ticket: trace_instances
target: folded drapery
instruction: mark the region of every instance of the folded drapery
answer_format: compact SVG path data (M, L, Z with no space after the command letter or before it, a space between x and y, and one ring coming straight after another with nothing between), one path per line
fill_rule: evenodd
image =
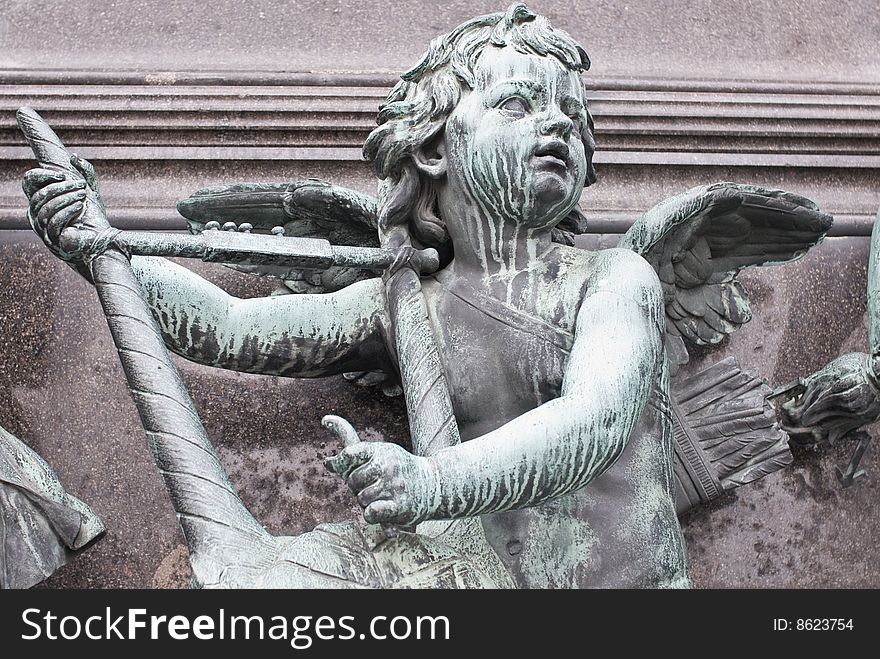
M103 523L88 506L65 491L55 473L40 456L15 436L0 428L0 588L28 588L42 581L68 562L75 552L84 548L102 535L105 529Z

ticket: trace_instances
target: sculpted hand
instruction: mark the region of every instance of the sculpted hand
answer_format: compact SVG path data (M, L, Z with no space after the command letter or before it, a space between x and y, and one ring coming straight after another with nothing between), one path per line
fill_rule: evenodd
M323 425L340 436L346 447L337 455L325 461L325 466L343 479L357 498L364 511L365 522L401 526L410 526L430 518L431 514L436 510L439 488L435 469L428 459L416 456L392 443L360 441L351 425L345 420L335 416L326 416L322 421Z
M29 200L28 216L32 227L54 254L67 261L75 264L82 261L85 255L79 248L79 242L71 232L63 235L69 226L80 230L85 229L93 234L109 227L105 214L104 206L99 193L95 171L90 163L74 155L70 161L76 172L69 172L45 168L32 169L25 174L22 185L25 194Z
M878 389L874 363L869 355L862 353L849 353L837 358L820 370L790 385L784 393L787 398L777 408L780 427L787 432L792 440L802 445L821 444L835 441L851 432L880 419L880 393Z

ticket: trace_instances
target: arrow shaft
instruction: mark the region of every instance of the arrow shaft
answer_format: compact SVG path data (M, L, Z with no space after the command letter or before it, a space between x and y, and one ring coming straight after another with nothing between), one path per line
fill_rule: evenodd
M196 258L203 261L220 263L281 266L307 270L322 270L333 267L382 270L393 264L399 253L398 249L333 245L327 240L319 239L217 231L208 231L195 235L160 232L119 231L112 239L112 244L129 255ZM67 230L62 236L62 248L69 252L88 252L94 249L96 233L80 229L73 231ZM435 249L415 252L413 259L420 271L427 274L436 270L439 264Z

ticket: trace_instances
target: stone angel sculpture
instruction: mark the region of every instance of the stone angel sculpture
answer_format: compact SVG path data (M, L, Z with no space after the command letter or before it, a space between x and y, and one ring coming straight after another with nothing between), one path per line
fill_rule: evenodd
M676 508L679 514L792 463L787 437L779 430L773 409L764 402L771 389L741 369L729 358L691 377L674 377L680 367L690 361L686 345L708 346L717 344L751 319L749 296L735 276L743 267L773 265L797 259L821 239L833 221L806 198L790 193L734 183L718 183L699 187L663 201L640 218L620 240L617 246L637 253L651 263L662 283L666 321L665 347L670 361L675 451ZM193 233L243 226L254 232L284 231L284 235L327 239L333 244L378 246L377 199L320 180L302 180L287 184L240 184L204 189L177 204ZM336 266L320 271L279 267L229 264L240 271L280 278L279 293L330 293L380 273ZM553 241L571 246L586 228L584 218L575 212L552 230ZM359 384L380 386L392 394L401 392L393 372L350 372L345 375Z
M637 222L616 248L593 252L572 246L585 221L578 207L582 189L595 181L593 128L580 77L590 64L584 48L520 3L503 12L474 18L433 41L425 55L389 94L363 150L381 182L377 199L321 182L246 184L206 190L180 203L194 235L122 233L108 225L91 165L69 154L32 111L20 111L20 123L42 166L24 177L32 225L50 249L95 283L150 443L188 542L196 584L208 587L688 587L686 556L676 513L790 461L786 440L763 399L765 386L726 361L670 388L670 369L687 358L683 343L715 344L749 319L748 298L735 277L741 267L795 260L822 239L832 220L802 196L733 184L701 187L662 203ZM297 537L272 537L246 510L220 463L165 348L211 366L288 377L319 377L341 373L401 387L408 406L412 451L390 442L362 442L345 419L324 419L346 445L326 466L345 481L363 508L365 524L329 523ZM291 294L240 301L160 256L198 257L281 278Z

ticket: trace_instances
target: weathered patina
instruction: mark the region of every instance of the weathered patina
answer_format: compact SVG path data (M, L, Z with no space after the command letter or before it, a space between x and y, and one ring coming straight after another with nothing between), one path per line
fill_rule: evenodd
M680 385L678 403L670 395L670 372L688 358L684 343L715 344L750 319L748 297L734 277L740 268L796 259L823 238L832 219L798 195L728 183L696 188L648 211L614 249L592 252L572 247L571 236L584 230L578 205L583 188L594 181L592 124L579 75L590 66L584 48L520 4L505 12L473 19L433 41L423 59L392 90L363 149L381 182L377 201L324 184L242 185L199 193L179 205L195 232L232 223L206 240L236 254L235 267L281 276L302 294L243 300L233 298L188 270L160 258L131 255L133 243L108 225L91 165L66 153L52 132L25 111L21 122L42 166L25 176L32 226L52 250L80 270L97 288L156 459L185 532L196 582L201 586L348 587L681 587L689 585L677 512L790 462L786 443L762 397L762 386L728 363ZM347 482L363 510L367 527L336 523L296 537L271 537L247 511L228 479L164 346L196 362L248 372L293 377L379 372L400 381L409 412L412 452L392 442L362 442L344 420L327 416L326 423L347 445L326 465ZM351 246L364 245L383 249L389 260L271 260L283 236L340 237ZM205 252L163 236L139 236L138 253L203 257ZM435 254L440 269L430 275L424 266Z

